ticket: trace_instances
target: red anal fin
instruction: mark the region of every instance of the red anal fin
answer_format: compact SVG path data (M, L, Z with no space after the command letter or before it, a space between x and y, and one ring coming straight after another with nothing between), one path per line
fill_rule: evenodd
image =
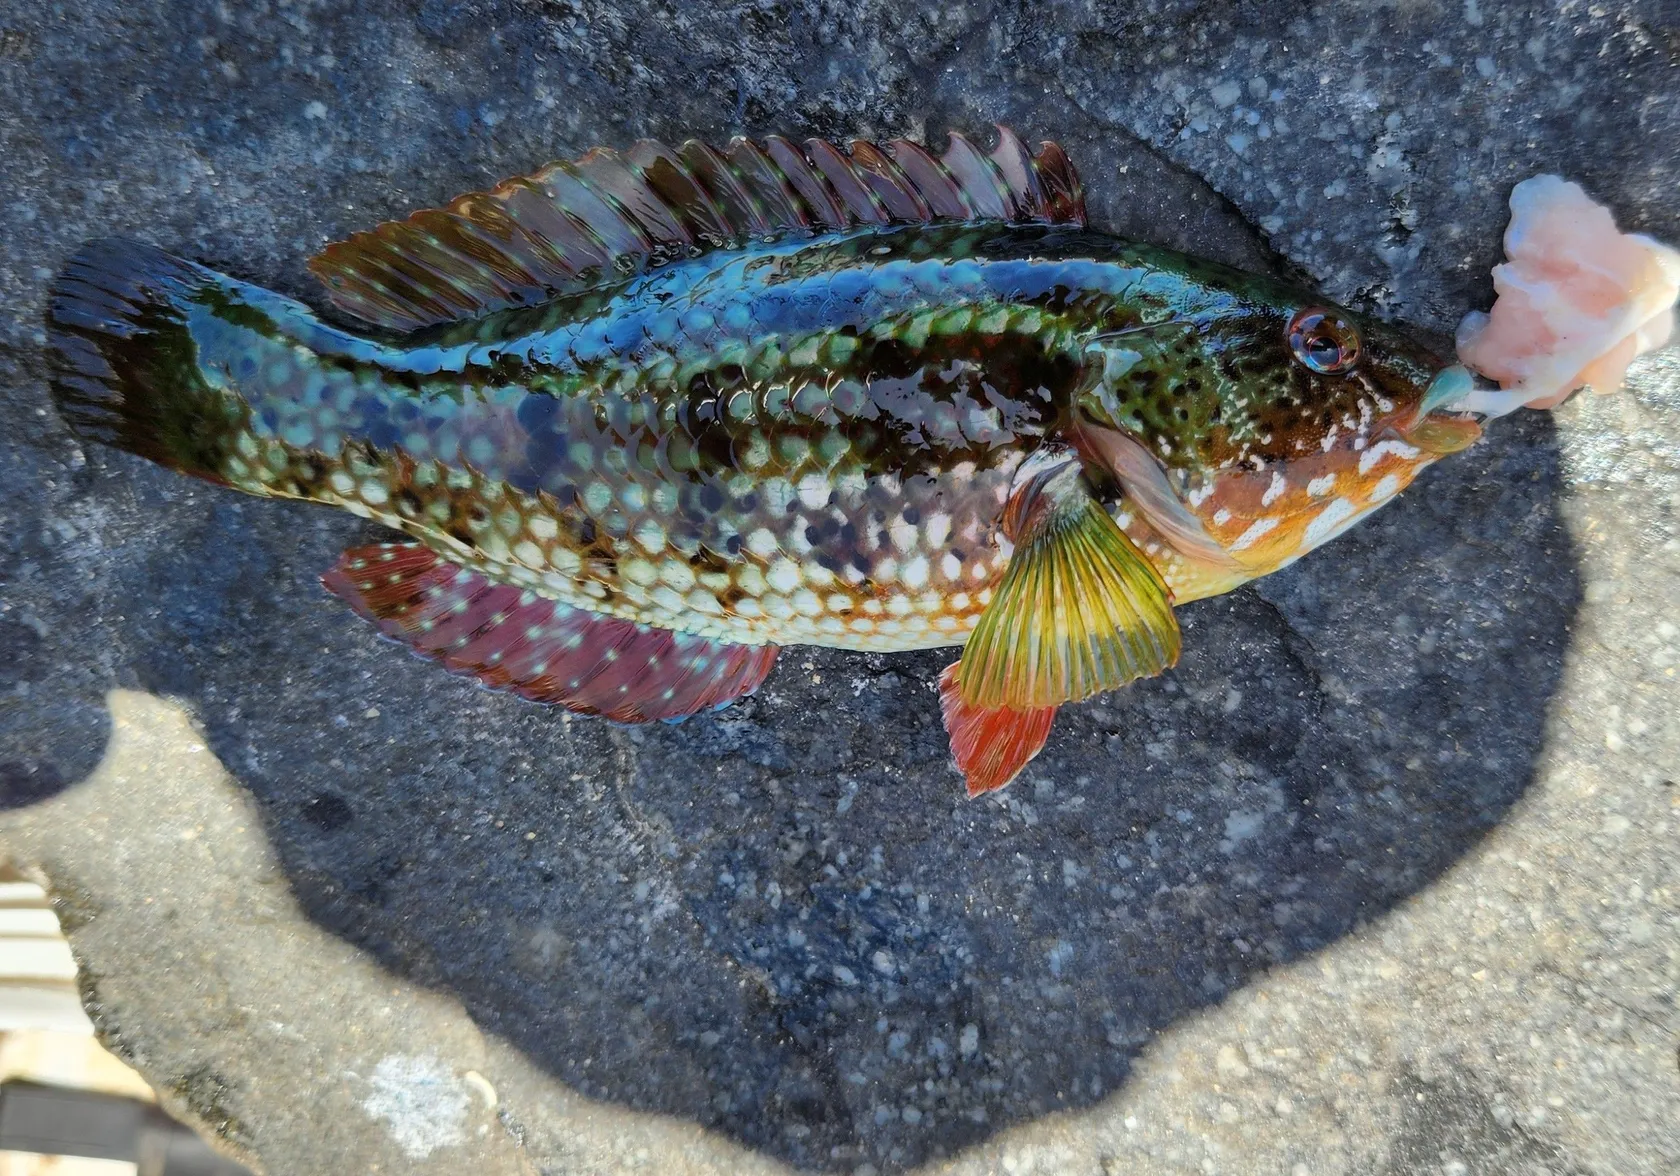
M323 585L386 634L453 671L532 700L626 723L676 719L721 706L758 689L774 663L778 647L735 645L579 610L451 564L421 545L404 543L350 549L322 579Z
M942 715L955 762L965 776L970 798L1003 788L1044 748L1057 706L1023 709L976 707L961 701L960 662L948 666L940 676L940 696Z

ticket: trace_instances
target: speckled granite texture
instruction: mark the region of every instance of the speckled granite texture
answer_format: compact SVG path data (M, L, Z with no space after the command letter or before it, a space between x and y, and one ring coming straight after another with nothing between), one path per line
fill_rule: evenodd
M46 400L41 321L45 282L84 236L131 233L307 299L303 260L327 240L597 143L734 134L927 135L1003 122L1069 146L1102 227L1296 277L1438 336L1487 299L1510 184L1542 169L1579 179L1631 226L1680 241L1680 12L1672 3L1303 5L1282 3L583 3L95 3L54 7L0 1L0 695L0 852L55 886L101 1030L181 1111L268 1172L765 1172L1666 1173L1680 1169L1680 588L1680 359L1643 361L1628 393L1500 422L1486 443L1432 471L1383 515L1259 587L1185 609L1185 661L1169 676L1064 712L1046 752L1006 794L971 804L947 761L931 684L943 658L789 650L760 696L715 718L633 732L484 693L386 644L317 586L316 575L370 530L347 516L241 498L72 441Z

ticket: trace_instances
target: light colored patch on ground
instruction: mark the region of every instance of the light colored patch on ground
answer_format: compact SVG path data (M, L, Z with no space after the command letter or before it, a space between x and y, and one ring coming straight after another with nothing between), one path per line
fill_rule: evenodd
M399 1147L412 1159L424 1159L436 1150L464 1142L464 1127L470 1099L466 1086L433 1054L416 1056L395 1054L381 1058L368 1082L372 1090L360 1105L370 1118L382 1120Z

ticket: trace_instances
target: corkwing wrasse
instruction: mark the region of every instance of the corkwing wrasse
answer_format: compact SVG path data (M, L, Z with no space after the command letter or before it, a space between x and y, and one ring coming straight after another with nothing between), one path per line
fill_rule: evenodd
M132 241L89 242L55 282L50 309L57 402L80 433L249 494L332 504L402 531L404 540L347 551L323 582L387 635L490 686L626 723L680 718L756 690L784 643L885 651L963 645L940 682L944 720L971 793L1004 786L1044 744L1055 708L1171 667L1180 650L1173 609L1287 565L1393 497L1425 466L1478 436L1475 418L1441 408L1464 395L1470 377L1388 327L1269 279L1090 230L1075 169L1054 143L1033 152L1005 130L989 154L957 135L941 157L911 143L748 141L596 152L333 244L310 262L343 326L292 300Z

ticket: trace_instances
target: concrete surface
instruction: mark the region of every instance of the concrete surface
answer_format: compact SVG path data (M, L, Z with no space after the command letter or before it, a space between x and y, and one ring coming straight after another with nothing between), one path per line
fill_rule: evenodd
M178 3L0 6L0 437L0 852L55 888L101 1032L171 1103L267 1172L924 1172L1663 1173L1680 1169L1680 866L1680 591L1680 361L1645 361L1629 393L1502 422L1487 442L1433 471L1383 515L1261 586L1185 610L1185 662L1169 676L1064 712L1044 756L1002 797L969 804L947 762L930 685L943 658L791 650L753 702L681 727L626 732L481 692L384 643L319 589L315 576L370 530L348 516L239 498L72 440L46 401L40 312L51 271L84 236L128 232L308 298L303 259L328 239L598 142L735 133L931 134L1001 121L1069 145L1099 225L1299 278L1436 334L1487 297L1510 183L1542 169L1577 177L1631 225L1680 241L1680 15L1670 3L1389 5L876 3Z

